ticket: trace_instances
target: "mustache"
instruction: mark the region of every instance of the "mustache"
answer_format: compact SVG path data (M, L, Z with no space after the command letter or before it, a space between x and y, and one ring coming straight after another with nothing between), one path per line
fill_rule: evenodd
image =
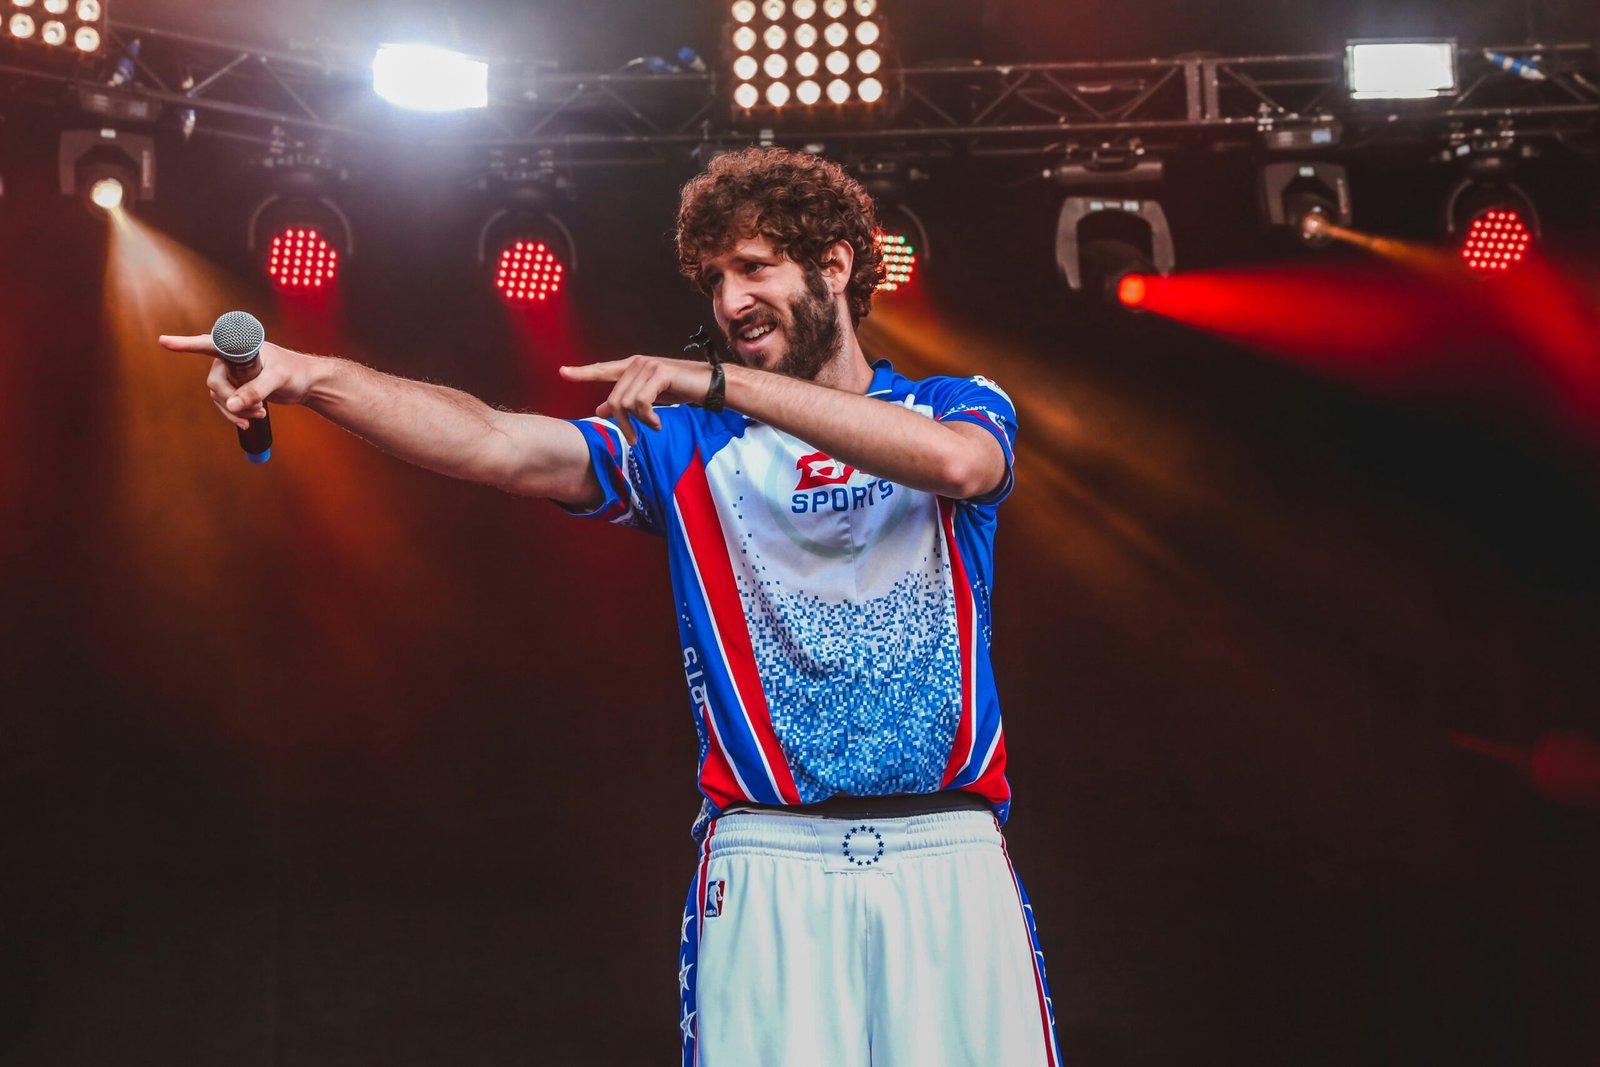
M726 330L726 334L731 344L736 342L740 333L753 327L769 325L777 328L782 324L778 315L770 309L758 309L736 320L730 322Z

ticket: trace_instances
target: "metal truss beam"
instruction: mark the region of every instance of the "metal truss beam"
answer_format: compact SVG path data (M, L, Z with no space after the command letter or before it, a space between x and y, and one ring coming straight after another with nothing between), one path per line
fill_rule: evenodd
M1337 128L1339 144L1353 148L1403 135L1458 140L1472 136L1545 137L1592 133L1600 123L1600 60L1588 44L1505 47L1494 51L1535 62L1547 77L1537 82L1503 72L1477 51L1460 52L1463 89L1454 99L1352 103L1343 93L1343 56L1326 54L1154 59L1140 61L923 66L891 71L892 98L876 126L837 129L796 121L761 129L739 124L710 74L564 73L534 68L495 74L495 103L481 111L445 116L400 114L372 96L365 56L321 46L271 51L142 26L112 23L107 54L120 55L136 38L141 44L135 83L113 92L172 111L194 110L198 133L280 146L287 140L314 141L349 151L413 146L435 151L525 153L559 166L663 162L702 144L760 141L842 143L862 152L891 149L910 154L1016 155L1131 142L1247 140L1275 131ZM74 89L104 89L104 70L44 68L0 62L0 99L59 104Z

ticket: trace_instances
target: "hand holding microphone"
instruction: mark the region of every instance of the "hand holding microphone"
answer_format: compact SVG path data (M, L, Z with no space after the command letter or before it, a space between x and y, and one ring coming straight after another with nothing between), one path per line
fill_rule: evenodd
M162 335L158 343L171 350L216 356L206 382L212 399L221 414L236 426L241 446L252 463L265 463L270 457L272 439L266 401L297 403L304 399L309 386L312 358L265 342L264 326L253 316L240 310L226 313L218 319L210 335L184 336Z
M244 311L230 311L218 317L211 334L212 343L224 363L226 377L234 387L241 387L261 376L260 352L265 340L264 326L253 316ZM260 417L250 419L247 427L238 428L239 443L251 463L264 463L270 459L272 439L270 420L263 397Z

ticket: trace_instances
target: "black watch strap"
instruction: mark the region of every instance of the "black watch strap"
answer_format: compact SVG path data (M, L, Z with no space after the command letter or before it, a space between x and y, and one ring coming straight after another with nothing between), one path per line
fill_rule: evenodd
M723 411L725 406L726 375L723 366L719 360L711 365L711 380L705 396L700 404L705 410L715 413Z
M710 365L712 374L706 395L698 405L711 412L716 413L724 410L725 404L726 377L718 351L706 328L702 324L694 333L685 347L685 351L698 350Z

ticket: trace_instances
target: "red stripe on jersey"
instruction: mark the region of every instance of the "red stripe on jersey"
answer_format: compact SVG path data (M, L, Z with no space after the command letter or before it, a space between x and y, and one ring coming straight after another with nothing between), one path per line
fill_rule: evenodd
M618 449L611 433L602 422L599 427L603 439L609 453L614 460L618 458Z
M704 794L719 809L727 807L732 802L743 800L752 800L739 785L716 731L708 704L702 708L702 715L706 726L708 743L707 754L700 771L699 783Z
M773 728L727 546L705 471L703 459L698 452L674 488L674 497L706 595L708 608L719 632L722 653L746 719L770 770L770 779L783 804L799 804L798 791Z
M961 709L953 745L940 786L946 789L964 768L972 755L976 722L974 702L975 668L972 652L972 644L975 627L975 612L971 588L955 535L953 524L954 503L941 497L938 504L952 575L952 584L956 606L961 682Z
M994 751L988 765L972 783L961 788L967 791L974 793L995 804L1004 803L1010 799L1011 793L1005 775L1006 757L1003 731L995 741Z

